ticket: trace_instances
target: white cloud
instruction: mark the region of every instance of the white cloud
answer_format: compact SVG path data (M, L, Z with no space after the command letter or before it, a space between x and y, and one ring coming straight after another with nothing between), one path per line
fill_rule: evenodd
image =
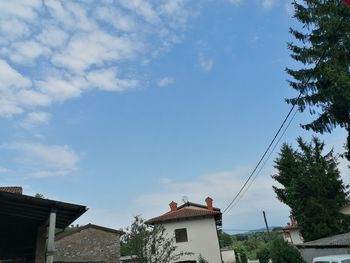
M115 29L127 32L131 32L136 31L138 26L137 23L132 17L125 14L118 9L114 8L100 7L96 10L96 15L97 19L108 23L112 25Z
M181 41L181 33L188 20L193 14L190 8L196 1L174 0L168 0L157 3L149 0L93 1L34 0L20 1L0 1L0 54L2 58L0 62L0 117L7 117L43 110L37 107L47 107L55 103L78 97L85 92L95 89L107 91L121 91L138 86L140 81L136 73L131 78L127 72L135 72L130 63L136 64L151 60Z
M117 76L116 70L109 69L107 70L99 70L91 71L87 73L86 77L90 85L93 87L100 88L98 89L109 91L122 91L128 88L133 88L137 86L139 82L137 81L139 80L127 79L119 79Z
M10 17L16 17L31 21L37 18L38 14L37 15L37 10L41 5L42 0L30 0L22 1L14 0L12 1L0 1L0 8L2 15Z
M20 63L27 63L27 62L31 63L33 62L41 56L43 55L47 55L50 53L50 49L36 41L30 40L31 41L18 42L13 44L10 51L8 51L10 59L15 62Z
M120 0L120 3L126 8L135 12L142 17L147 22L152 24L156 24L160 22L160 19L153 7L148 1L138 0Z
M31 82L30 80L19 73L13 68L5 61L0 59L0 91L3 90L18 88L24 88L29 87L31 86Z
M238 168L233 170L214 173L199 177L188 181L184 180L180 181L165 179L160 182L157 192L143 195L137 199L139 206L143 208L143 211L153 211L151 212L145 212L145 216L147 217L160 215L168 210L168 205L172 200L181 204L182 196L187 196L190 201L205 204L204 200L207 196L211 196L214 200L214 206L224 209L229 203L242 186L251 169L243 168ZM271 186L276 183L270 177L271 171L265 171L264 175L260 175L240 200L224 217L224 226L231 226L233 225L243 227L261 227L260 213L263 209L269 212L273 222L282 221L281 224L287 219L288 213L288 208L277 200Z
M35 111L27 114L26 118L21 122L21 126L27 128L31 128L37 125L46 124L48 124L51 118L51 114L46 112L40 111Z
M202 54L200 54L198 60L199 58L199 64L202 70L206 72L208 72L212 70L214 62L212 59L207 58Z
M10 170L4 167L0 167L0 175L2 173L6 173L10 172Z
M261 0L262 7L265 9L270 9L275 6L275 5L277 2L277 0Z
M66 41L68 38L68 34L56 26L51 26L51 25L43 29L43 31L35 38L39 41L44 45L46 45L50 47L59 47L63 45Z
M66 145L46 145L41 143L29 142L17 142L19 143L14 143L2 145L1 147L10 150L14 150L18 152L18 157L17 155L16 161L20 163L21 167L25 167L28 172L28 175L38 177L63 176L70 174L78 169L78 163L80 159L79 155L72 149Z
M174 79L170 77L164 77L160 79L159 79L157 83L158 86L160 87L164 87L170 85L174 83Z
M90 68L92 66L100 66L110 61L117 61L131 58L137 54L141 47L139 43L128 37L117 37L100 30L92 32L75 35L70 41L67 47L61 52L54 55L52 59L52 62L59 66L72 70L79 73ZM84 50L84 52L80 51Z

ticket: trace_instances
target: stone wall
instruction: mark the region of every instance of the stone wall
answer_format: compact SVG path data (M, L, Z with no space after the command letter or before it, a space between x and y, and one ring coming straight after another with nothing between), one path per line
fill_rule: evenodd
M55 249L54 261L102 261L108 263L120 263L120 236L119 234L101 230L93 228L86 228L68 235L56 240Z

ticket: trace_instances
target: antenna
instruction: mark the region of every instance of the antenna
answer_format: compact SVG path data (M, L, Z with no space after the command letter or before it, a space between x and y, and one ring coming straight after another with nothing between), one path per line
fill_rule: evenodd
M183 202L186 203L187 203L189 199L188 196L183 196L182 199Z

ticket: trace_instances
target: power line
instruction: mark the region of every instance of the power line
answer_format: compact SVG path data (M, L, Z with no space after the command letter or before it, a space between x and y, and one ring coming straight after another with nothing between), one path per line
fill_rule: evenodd
M229 211L231 207L235 202L246 187L249 182L255 173L267 154L270 150L272 146L275 142L278 136L291 115L301 98L303 93L310 81L312 77L311 74L310 75L307 79L302 85L301 91L300 92L297 98L292 104L292 106L279 128L275 134L272 140L265 151L255 167L243 185L238 192L231 201L227 207L223 210L223 214L224 214ZM314 68L313 67L313 71L314 73L324 58L329 48L330 48L336 44L332 40L332 43L328 43L328 44L324 49ZM342 17L335 31L333 31L334 35L336 35L344 21L345 16L342 16ZM291 120L293 120L296 114L295 112ZM337 7L341 6L341 1L340 1ZM275 148L278 143L277 143L273 149ZM289 126L288 124L287 129ZM283 136L284 132L282 135ZM271 155L272 151L270 154Z
M263 169L270 158L272 154L276 148L279 144L281 140L285 134L290 125L298 112L298 110L296 110L285 128L277 141L267 157L262 165L258 171L245 189L235 203L234 202L230 208L229 208L227 212L229 212L232 208L236 206L243 197L245 193L249 190L250 187L254 182Z

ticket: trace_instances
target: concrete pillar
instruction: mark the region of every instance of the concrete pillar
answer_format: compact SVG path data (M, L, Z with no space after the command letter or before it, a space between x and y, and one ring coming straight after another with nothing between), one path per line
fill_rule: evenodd
M35 259L35 263L45 263L45 257L46 241L47 229L46 225L44 225L39 227L38 226L37 235L36 246Z
M47 244L46 263L53 263L53 259L55 246L54 247L55 238L56 220L56 211L54 210L52 210L50 214L49 221L48 240Z

